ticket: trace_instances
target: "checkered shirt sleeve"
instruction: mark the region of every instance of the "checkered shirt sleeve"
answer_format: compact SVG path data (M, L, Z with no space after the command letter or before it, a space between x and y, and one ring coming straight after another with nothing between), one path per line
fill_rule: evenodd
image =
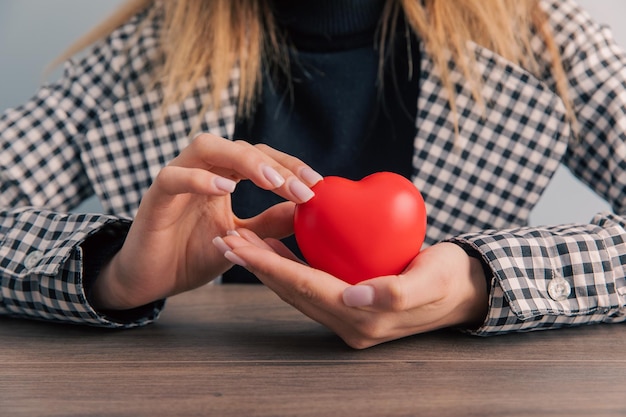
M606 322L621 322L626 320L626 167L626 53L614 43L609 31L596 23L574 1L566 0L542 2L548 11L557 42L560 46L570 85L570 92L579 126L579 137L571 141L563 161L576 176L611 203L615 213L600 213L588 224L575 224L547 227L525 227L464 234L449 241L474 248L493 272L488 316L481 327L470 332L479 335L490 335L515 331L525 331Z
M482 327L472 332L479 335L487 335L515 331L522 331L571 326L583 324L623 321L625 316L623 296L626 292L626 269L626 234L623 217L607 213L596 216L589 225L567 225L547 227L532 227L467 234L450 240L456 243L473 247L482 255L483 260L493 272L490 286L491 290L489 314Z
M43 86L30 101L19 107L5 111L0 117L0 257L0 314L46 320L110 327L132 327L148 323L157 318L163 303L158 302L126 316L112 317L94 310L87 300L83 253L81 246L86 239L114 229L122 240L130 224L127 219L110 215L60 214L67 213L93 192L84 168L77 143L93 123L96 116L129 90L142 72L142 68L134 68L127 63L128 47L138 48L153 38L136 37L140 23L147 13L135 17L98 44L79 61L66 63L63 77L56 83ZM151 31L151 25L145 25L144 31Z
M84 280L82 242L95 234L114 231L123 237L130 223L110 216L81 214L60 214L49 211L26 207L7 211L0 211L0 233L3 237L0 253L1 282L0 313L17 317L24 317L63 322L87 324L108 327L132 327L148 323L156 318L163 303L158 302L126 315L111 316L94 310L86 299L87 284Z

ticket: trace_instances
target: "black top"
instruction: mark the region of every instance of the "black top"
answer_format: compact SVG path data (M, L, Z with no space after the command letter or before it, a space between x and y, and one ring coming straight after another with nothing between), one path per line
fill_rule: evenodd
M263 143L299 158L323 175L336 175L356 180L377 171L393 171L409 178L412 172L413 141L415 137L419 70L418 42L412 34L407 40L404 22L400 24L393 44L387 49L392 52L385 62L382 84L378 76L379 52L377 48L376 33L385 0L334 0L312 1L274 0L273 6L277 23L291 45L289 49L292 85L290 90L285 77L270 70L264 71L262 95L252 117L236 122L234 137L254 143ZM233 209L236 215L243 218L254 216L282 199L274 194L257 188L251 182L245 181L239 184L233 196ZM223 276L223 282L259 282L241 267L234 267ZM289 238L284 242L299 255L294 238Z

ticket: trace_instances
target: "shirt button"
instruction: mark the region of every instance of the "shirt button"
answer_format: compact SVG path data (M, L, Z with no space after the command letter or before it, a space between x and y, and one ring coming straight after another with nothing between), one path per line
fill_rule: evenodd
M551 298L556 301L562 301L568 298L571 292L571 287L569 283L563 277L559 277L550 281L548 288L548 292Z
M27 255L23 262L25 267L29 269L30 269L37 265L44 255L43 252L36 250Z

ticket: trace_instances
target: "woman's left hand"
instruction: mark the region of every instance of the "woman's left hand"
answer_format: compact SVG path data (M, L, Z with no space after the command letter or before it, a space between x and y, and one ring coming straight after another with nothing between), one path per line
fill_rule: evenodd
M400 275L376 277L353 286L322 271L311 268L300 261L278 240L270 239L263 240L247 229L238 229L236 233L228 234L220 243L225 243L231 250L224 252L227 259L248 269L281 298L311 318L331 329L353 348L361 349L410 335L453 326L477 327L481 325L487 313L488 297L484 273L479 260L469 257L463 249L452 243L440 243L422 251Z

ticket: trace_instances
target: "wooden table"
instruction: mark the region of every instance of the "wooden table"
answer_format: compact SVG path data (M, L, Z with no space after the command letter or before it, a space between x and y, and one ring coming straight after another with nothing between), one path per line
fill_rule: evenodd
M171 298L159 322L141 329L118 331L0 318L0 416L317 416L626 416L626 326L607 325L483 338L447 331L415 336L361 351L351 349L331 332L297 312L263 286L209 286Z

